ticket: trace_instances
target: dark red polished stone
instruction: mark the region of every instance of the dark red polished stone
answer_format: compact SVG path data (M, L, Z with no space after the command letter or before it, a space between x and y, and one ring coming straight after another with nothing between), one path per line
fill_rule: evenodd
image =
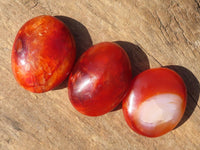
M91 116L97 116L102 115L110 111L116 107L121 101L129 87L132 78L131 67L129 59L125 51L121 47L114 43L104 42L105 43L100 43L88 49L80 58L76 64L69 78L68 87L68 91L70 100L72 104L77 110L83 114Z

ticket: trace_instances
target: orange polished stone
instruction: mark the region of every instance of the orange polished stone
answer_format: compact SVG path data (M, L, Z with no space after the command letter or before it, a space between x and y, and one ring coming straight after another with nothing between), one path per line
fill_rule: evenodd
M182 117L184 113L186 106L186 97L187 97L185 84L180 76L175 72L169 69L165 68L158 68L154 69L150 69L141 73L132 80L131 86L128 92L123 101L123 106L122 106L125 119L129 126L133 130L139 134L149 137L157 137L162 135L172 130L178 124Z
M102 115L114 109L121 101L129 87L132 77L130 61L125 51L121 47L114 43L104 42L105 43L100 43L88 49L80 58L76 64L69 78L68 87L68 91L70 100L72 104L77 110L83 114L90 116L97 116Z
M17 35L15 39L12 51L12 67L13 73L18 83L23 87L28 90L32 92L39 93L48 91L52 89L61 83L69 74L71 70L75 60L76 51L75 47L75 43L73 38L69 30L64 23L54 17L50 16L40 16L32 19L27 22L22 26Z

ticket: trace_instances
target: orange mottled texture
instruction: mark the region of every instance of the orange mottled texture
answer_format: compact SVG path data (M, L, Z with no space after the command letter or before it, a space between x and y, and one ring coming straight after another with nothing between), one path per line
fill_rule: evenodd
M27 22L22 26L17 35L15 39L12 51L12 67L13 73L16 79L21 86L28 90L32 92L39 93L43 92L48 91L60 84L69 74L71 70L75 60L76 51L75 44L74 40L69 30L65 25L65 24L54 17L50 16L40 16L32 19Z
M105 43L100 43L94 46L89 49L84 53L76 64L70 76L68 86L69 97L72 104L78 111L86 115L93 116L97 116L102 115L110 111L116 107L120 103L126 92L130 84L132 76L131 67L129 59L125 51L121 47L116 44L108 42L103 42Z
M181 77L175 72L169 69L165 68L156 68L154 69L150 69L146 71L143 72L134 78L132 82L129 90L123 101L123 110L124 116L126 121L130 127L132 129L136 132L142 135L150 137L157 137L162 135L172 130L178 124L182 117L184 113L186 106L186 97L187 97L185 84L184 83ZM149 129L147 130L147 127L140 124L139 123L137 114L137 110L143 102L147 100L147 99L156 95L167 93L174 94L180 96L182 103L180 113L177 122L173 123L171 121L163 123L157 124L157 126L153 126ZM145 132L145 131L149 131L150 132ZM153 115L155 114L150 114Z

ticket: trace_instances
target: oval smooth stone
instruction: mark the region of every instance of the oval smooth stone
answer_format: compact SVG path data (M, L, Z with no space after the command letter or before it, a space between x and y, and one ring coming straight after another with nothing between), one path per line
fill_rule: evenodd
M45 92L51 90L65 80L68 75L69 75L75 60L76 51L75 44L74 40L69 30L64 23L54 17L45 15L43 16L39 16L32 19L25 23L18 32L13 45L11 63L12 61L12 68L15 78L19 84L27 90L37 93Z
M130 128L139 134L149 137L157 137L162 135L172 130L178 124L182 117L184 113L186 106L186 96L187 98L186 88L184 82L180 76L175 72L169 69L165 68L156 68L154 69L150 69L143 72L134 78L131 84L131 86L126 96L123 101L123 106L122 106L125 119Z
M69 78L68 87L68 92L70 100L72 104L75 108L77 110L81 113L90 116L97 116L102 115L114 109L121 101L129 87L131 81L132 75L130 61L128 56L124 50L118 45L114 43L108 42L104 42L96 45L90 48L85 52L83 54L78 61L73 69L71 74Z

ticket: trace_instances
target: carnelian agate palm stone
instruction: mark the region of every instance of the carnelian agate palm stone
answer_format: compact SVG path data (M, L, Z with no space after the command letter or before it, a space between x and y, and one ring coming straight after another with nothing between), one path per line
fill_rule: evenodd
M132 75L130 61L125 51L121 47L114 43L104 42L105 43L100 43L92 47L85 52L83 54L78 61L73 69L71 74L69 78L68 87L68 91L70 100L72 104L77 110L83 114L90 116L97 116L102 115L114 109L121 101L129 87L131 81Z
M40 16L32 19L23 25L19 31L15 39L12 52L12 69L15 77L19 84L26 89L32 92L39 93L44 92L50 90L60 84L69 74L71 70L75 60L75 56L76 52L74 40L68 28L64 24L64 23L54 17L50 16Z
M123 101L123 111L126 121L131 128L136 132L142 135L149 137L157 137L162 135L172 130L178 124L182 117L184 113L186 106L186 88L184 83L182 79L178 74L171 70L166 68L158 68L154 69L150 69L141 73L133 79L131 86L126 96Z

